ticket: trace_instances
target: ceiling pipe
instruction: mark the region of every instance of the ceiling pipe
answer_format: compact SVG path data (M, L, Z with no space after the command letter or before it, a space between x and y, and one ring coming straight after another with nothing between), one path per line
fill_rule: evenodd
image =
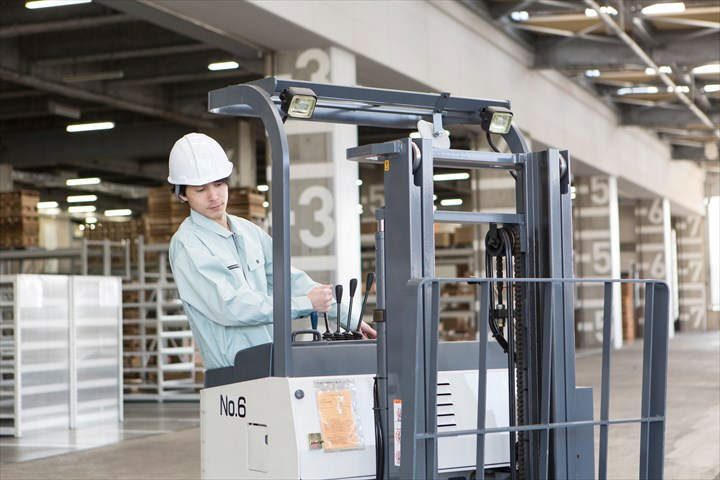
M653 68L658 76L672 91L701 121L704 125L713 130L713 134L716 139L720 139L720 130L704 112L694 104L694 102L685 94L679 90L678 85L665 73L660 71L660 68L646 52L623 30L615 23L609 15L601 10L601 8L595 0L584 0L585 4L594 10L606 25L639 57L643 60L648 67Z

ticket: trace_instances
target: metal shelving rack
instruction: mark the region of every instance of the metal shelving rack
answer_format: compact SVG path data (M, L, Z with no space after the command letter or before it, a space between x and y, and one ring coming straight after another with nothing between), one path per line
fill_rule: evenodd
M83 239L79 247L53 250L34 249L22 250L4 250L0 252L0 273L44 272L55 269L59 273L73 275L120 275L124 281L122 288L123 302L123 369L125 400L163 401L168 400L198 400L202 381L203 368L167 262L168 244L146 244L143 236L136 239L115 241ZM2 346L3 370L6 363L12 361L12 354L7 352L13 342L12 328L6 319L14 300L9 298L3 310L2 327L3 331ZM0 394L1 399L11 394L4 390ZM131 246L138 252L131 259Z
M138 258L137 281L124 284L124 368L126 400L152 400L157 401L198 400L202 382L201 375L203 371L188 322L168 265L167 254L168 244L146 244L141 236L137 244Z

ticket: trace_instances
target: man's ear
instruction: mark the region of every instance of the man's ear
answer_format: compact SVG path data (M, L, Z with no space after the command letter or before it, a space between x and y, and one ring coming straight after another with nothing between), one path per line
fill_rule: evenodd
M188 201L187 197L186 196L182 194L177 194L178 197L182 203L187 203Z

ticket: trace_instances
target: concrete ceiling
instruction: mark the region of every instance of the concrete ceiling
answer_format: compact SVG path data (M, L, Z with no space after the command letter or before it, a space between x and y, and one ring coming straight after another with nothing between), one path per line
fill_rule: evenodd
M673 159L700 161L712 169L717 169L720 116L720 91L715 90L720 83L720 72L702 73L693 70L697 67L710 64L720 65L720 3L716 0L694 0L682 2L671 2L667 0L461 0L467 7L492 20L508 34L534 52L534 68L559 70L603 100L615 110L619 124L644 127L654 131L671 144ZM658 4L681 5L683 10L675 13L654 13L643 9Z

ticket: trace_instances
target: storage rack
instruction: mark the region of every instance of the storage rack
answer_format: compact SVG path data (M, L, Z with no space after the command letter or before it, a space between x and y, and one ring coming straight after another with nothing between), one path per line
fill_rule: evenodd
M21 436L24 432L52 427L65 427L72 428L107 420L123 421L120 353L121 323L120 278L105 277L50 275L15 275L0 277L0 353L2 357L0 385L0 435Z
M144 244L144 238L140 237L137 244L138 258L137 281L123 284L124 306L124 356L125 398L129 400L154 400L160 402L174 400L198 400L203 370L181 302L168 265L167 254L168 244Z
M27 250L4 250L0 252L0 273L43 272L51 270L49 262L57 261L58 273L77 275L97 274L122 276L123 320L123 369L125 400L163 401L168 400L198 400L202 382L203 368L185 315L167 261L168 244L146 244L143 235L134 240L82 240L80 247L54 250L31 249ZM2 300L11 310L14 299ZM6 362L5 349L3 345L3 368ZM15 342L4 336L3 341ZM131 259L131 248L135 256Z

